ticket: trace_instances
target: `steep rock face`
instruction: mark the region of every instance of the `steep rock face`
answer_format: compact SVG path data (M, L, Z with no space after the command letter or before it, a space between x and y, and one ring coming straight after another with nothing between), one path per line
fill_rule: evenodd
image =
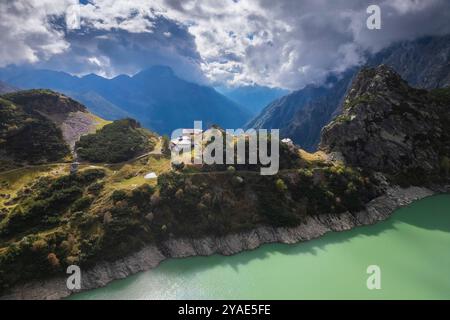
M266 129L278 128L283 129L278 125L287 119L291 119L300 106L302 106L319 97L323 96L326 92L325 88L310 86L306 86L303 90L294 92L278 99L274 101L264 108L261 114L250 121L247 125L248 128L268 128Z
M286 127L281 130L281 135L288 137L297 137L296 142L308 150L313 150L319 142L320 137L319 133L321 128L327 124L334 116L337 110L335 105L339 105L342 101L354 73L349 72L344 75L344 77L334 83L331 88L325 90L322 95L306 103L302 109L294 113L291 120Z
M390 66L404 79L413 86L419 88L431 89L450 86L450 35L439 37L426 37L415 41L403 42L392 45L379 53L373 57L368 61L367 65L372 67L383 64Z
M259 115L249 122L248 127L261 128L279 128L283 137L288 137L292 139L303 148L310 151L315 149L319 143L321 128L341 112L340 106L354 75L359 71L357 69L347 71L340 80L321 87L317 87L313 89L309 86L301 90L292 93L275 101L266 107ZM402 42L394 45L369 58L367 62L367 66L376 66L383 64L390 66L414 87L431 89L448 86L450 82L450 35L438 37L428 37L414 41ZM317 94L311 96L311 89Z
M343 105L343 112L322 130L320 149L326 152L340 152L348 164L371 169L388 173L409 172L435 173L439 172L442 160L449 156L450 136L450 129L448 125L450 120L450 107L447 102L437 100L433 94L425 90L411 88L395 71L384 65L374 68L366 68L359 72L354 81Z

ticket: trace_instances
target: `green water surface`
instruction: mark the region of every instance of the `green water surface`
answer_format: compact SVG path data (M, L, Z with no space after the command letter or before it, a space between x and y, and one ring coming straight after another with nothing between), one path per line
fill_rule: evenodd
M249 251L227 257L217 255L208 257L197 257L165 260L158 268L131 276L125 279L112 282L106 287L73 295L71 299L450 299L450 195L440 195L421 200L399 210L388 220L372 226L361 227L345 232L328 234L318 239L294 245L273 244L263 246L253 251ZM366 283L368 277L367 270L368 265L378 265L381 270L381 290L368 290Z

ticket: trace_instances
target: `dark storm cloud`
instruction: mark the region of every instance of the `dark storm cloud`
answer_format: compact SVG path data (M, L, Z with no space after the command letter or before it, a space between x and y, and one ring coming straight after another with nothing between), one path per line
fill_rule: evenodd
M81 7L82 29L77 31L67 31L48 17L65 17L65 7L78 1L74 0L51 1L47 0L35 0L15 1L8 0L0 2L0 38L2 45L0 52L0 66L15 63L31 63L35 65L79 74L93 72L111 76L121 73L134 73L147 66L155 64L171 65L177 73L184 77L196 80L202 79L202 73L213 83L224 83L237 85L254 83L296 89L313 82L320 83L331 73L338 73L349 67L363 63L367 52L375 52L396 41L415 39L420 36L450 33L450 1L444 0L328 0L242 0L238 1L220 0L215 1L147 0L122 1L100 0L85 1ZM381 6L382 30L368 30L366 26L367 8L371 3Z
M71 47L62 54L54 55L48 60L37 63L38 67L57 69L77 74L95 73L110 77L120 74L133 74L147 67L154 65L167 65L172 67L178 75L203 82L204 78L201 72L199 64L201 58L197 51L192 35L187 32L186 28L174 22L158 16L152 22L154 29L150 32L131 33L126 30L117 29L113 31L85 27L79 30L71 30L66 34L65 39Z

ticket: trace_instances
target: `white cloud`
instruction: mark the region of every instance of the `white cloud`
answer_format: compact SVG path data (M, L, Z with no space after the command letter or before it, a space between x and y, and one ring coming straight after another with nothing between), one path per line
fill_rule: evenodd
M96 52L111 63L102 63L102 72L111 75L118 72L130 72L146 63L144 56L131 52L132 48L145 53L145 46L158 53L155 62L166 62L163 55L168 55L173 66L179 64L193 68L199 67L212 83L245 84L257 83L263 85L296 89L313 82L321 83L330 72L341 72L349 67L363 63L365 51L377 51L395 41L409 39L424 35L450 33L450 2L445 0L353 0L302 0L213 0L188 0L91 0L89 4L80 7L82 27L103 32L99 37L108 37L107 33L116 34L119 30L137 35L133 41L142 40L140 34L156 34L146 38L148 42L133 42L124 50L125 39L115 41L121 45L116 55L111 48L95 48L95 42L89 42L89 57ZM1 15L11 17L0 21L1 41L11 45L0 50L0 65L21 61L35 62L67 51L72 41L47 23L46 16L63 14L64 6L74 2L65 0L55 5L53 1L26 0L31 5L11 13L12 8L18 5L11 1L1 2ZM366 9L369 4L379 4L382 10L382 29L373 31L366 28ZM162 16L178 25L180 30L187 30L192 36L174 34L174 30L157 30L161 26L155 22ZM138 62L125 62L118 55L122 52ZM106 39L98 39L106 47ZM29 18L27 25L21 22ZM81 41L78 33L76 39ZM98 64L90 63L98 68Z
M69 43L65 41L63 32L55 30L49 22L49 17L63 14L68 5L75 1L69 0L63 0L58 2L47 0L33 1L29 0L23 1L3 0L0 4L0 38L1 42L0 51L0 66L16 63L27 62L32 63L63 52L69 47Z
M191 1L188 6L173 0L165 0L159 6L168 8L163 14L173 19L189 25L189 31L194 35L198 50L203 60L202 68L211 81L222 82L226 81L231 84L247 84L252 83L296 89L312 82L321 83L330 72L341 72L349 67L363 63L365 52L379 50L395 41L410 39L423 35L429 35L450 32L449 2L444 0L421 1L417 0L396 0L360 1L336 0L332 1L318 0L290 0L274 1L268 0L212 1ZM366 27L366 7L374 2L382 7L383 29L377 32L369 31Z

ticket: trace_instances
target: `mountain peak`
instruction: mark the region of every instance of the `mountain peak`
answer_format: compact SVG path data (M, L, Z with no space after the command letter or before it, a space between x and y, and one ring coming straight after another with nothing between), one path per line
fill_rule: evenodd
M383 66L362 69L355 78L343 104L342 113L322 130L320 149L326 152L340 152L348 165L368 168L386 173L409 176L435 174L442 157L448 157L450 141L447 126L449 120L448 105L438 102L433 93L425 90L410 87L397 73L387 66Z
M410 90L407 82L402 79L401 76L390 67L386 65L381 65L375 68L371 68L367 67L360 70L352 84L351 91L350 89L348 99L352 99L357 96L361 95L362 93L366 94L384 92L395 90Z
M160 65L156 65L145 69L135 75L134 77L147 76L153 76L151 77L160 76L164 76L171 77L175 76L175 74L171 68L167 66Z

